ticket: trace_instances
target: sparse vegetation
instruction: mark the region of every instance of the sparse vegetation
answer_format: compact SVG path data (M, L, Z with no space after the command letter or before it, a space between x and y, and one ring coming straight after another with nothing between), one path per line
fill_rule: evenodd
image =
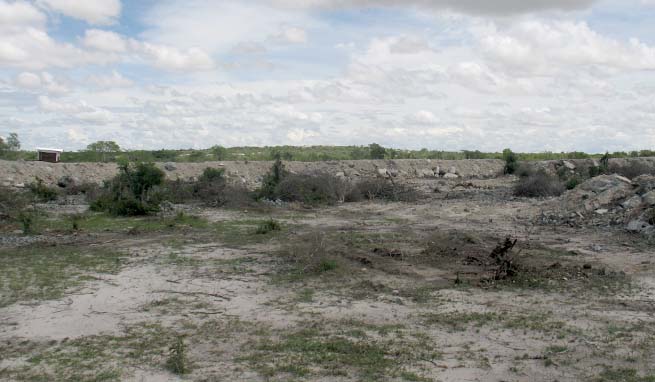
M419 192L407 184L398 184L390 180L377 178L379 179L367 179L359 181L351 185L349 189L344 196L345 202L356 202L364 200L376 200L412 202L419 199Z
M269 219L258 226L256 233L258 234L265 235L272 232L281 230L281 224L276 221L272 219Z
M337 255L328 246L326 235L320 232L313 232L300 238L295 242L288 245L281 251L281 255L291 266L291 273L296 276L301 277L311 275L317 275L335 270L339 267L340 262Z
M189 373L190 371L189 360L188 362L186 351L186 346L182 337L178 336L175 342L169 349L169 355L166 364L167 369L176 374L181 375Z
M565 187L557 177L550 175L544 171L540 170L526 177L520 178L514 188L514 195L521 197L548 197L561 195L564 191Z
M502 154L503 160L505 161L504 174L514 174L519 166L518 159L517 155L510 149L505 149Z
M43 202L55 201L60 193L55 188L48 186L44 183L42 179L37 178L34 182L29 184L27 187L38 201Z
M608 172L620 175L625 177L631 179L635 178L641 175L655 175L655 165L650 164L650 165L644 162L635 161L631 161L623 164L619 164L614 162L609 165Z
M159 211L160 196L156 193L155 188L163 183L165 174L151 163L139 163L134 165L126 164L122 164L119 168L119 174L112 180L105 182L104 189L101 195L91 203L91 208L95 211L105 211L117 216L134 216L145 215Z

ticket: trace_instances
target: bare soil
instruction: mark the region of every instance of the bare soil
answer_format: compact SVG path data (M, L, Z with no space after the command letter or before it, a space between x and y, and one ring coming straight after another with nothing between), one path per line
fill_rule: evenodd
M209 209L180 205L189 214L199 216L203 223L158 224L134 220L121 227L83 224L80 232L52 229L41 233L53 240L46 246L1 240L0 259L8 266L0 278L0 293L16 297L0 308L0 380L101 381L655 381L655 247L641 236L628 234L617 226L541 225L537 217L555 201L512 197L512 177L475 180L411 179L426 197L415 203L366 202L311 209L296 205L244 210ZM10 255L16 251L52 251L62 246L88 253L120 252L120 261L88 265L62 262L65 256L24 263ZM497 263L489 255L508 236L517 243L508 255L517 271L514 277L494 279ZM180 337L185 345L183 360L189 372L176 374L170 365L176 353L170 350ZM47 277L47 268L62 272L42 288L63 288L60 294L36 293L32 284ZM256 235L257 224L271 217L282 224L282 231ZM317 270L306 271L310 252L319 260ZM0 235L17 235L6 229Z

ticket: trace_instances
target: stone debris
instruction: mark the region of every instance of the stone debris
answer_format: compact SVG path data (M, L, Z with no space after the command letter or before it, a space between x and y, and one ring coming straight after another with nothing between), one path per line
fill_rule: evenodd
M552 224L556 222L565 222L572 226L592 223L596 225L623 225L628 232L650 235L655 235L655 177L650 175L643 175L631 180L619 175L614 174L597 176L583 183L573 190L569 191L563 195L560 201L564 211L560 216L542 216L541 221L546 224Z

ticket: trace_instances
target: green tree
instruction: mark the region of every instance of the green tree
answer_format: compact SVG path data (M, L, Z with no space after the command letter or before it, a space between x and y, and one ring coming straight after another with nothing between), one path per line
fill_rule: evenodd
M8 150L8 145L7 145L2 137L0 137L0 153L4 153L3 152Z
M371 159L383 159L385 158L386 150L385 148L376 143L373 143L369 145L369 151Z
M159 197L156 192L153 192L156 187L163 184L165 177L164 172L151 163L139 163L131 165L128 163L121 163L119 166L119 174L115 176L112 180L105 182L103 193L91 204L92 210L101 211L105 211L118 216L130 216L145 215L159 210Z
M9 137L7 139L6 145L8 150L12 151L16 151L20 150L21 144L17 133L10 133Z
M505 164L504 173L507 174L514 174L518 167L518 156L510 149L506 149L504 150L503 151L503 159L505 160Z
M106 157L107 153L116 153L121 151L120 146L116 142L112 141L98 141L87 146L87 151L98 153L101 157L103 162L106 161Z
M228 155L228 151L225 147L218 145L217 145L211 148L211 150L212 154L217 161L222 161L227 159Z

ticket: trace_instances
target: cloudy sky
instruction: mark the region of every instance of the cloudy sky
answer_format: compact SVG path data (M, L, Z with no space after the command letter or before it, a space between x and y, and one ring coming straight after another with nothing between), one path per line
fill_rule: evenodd
M0 136L17 131L25 147L56 146L75 151L96 140L114 140L127 149L204 148L217 144L226 146L261 145L362 145L375 142L396 148L494 151L509 147L523 151L589 151L655 149L655 0L105 0L0 0Z

